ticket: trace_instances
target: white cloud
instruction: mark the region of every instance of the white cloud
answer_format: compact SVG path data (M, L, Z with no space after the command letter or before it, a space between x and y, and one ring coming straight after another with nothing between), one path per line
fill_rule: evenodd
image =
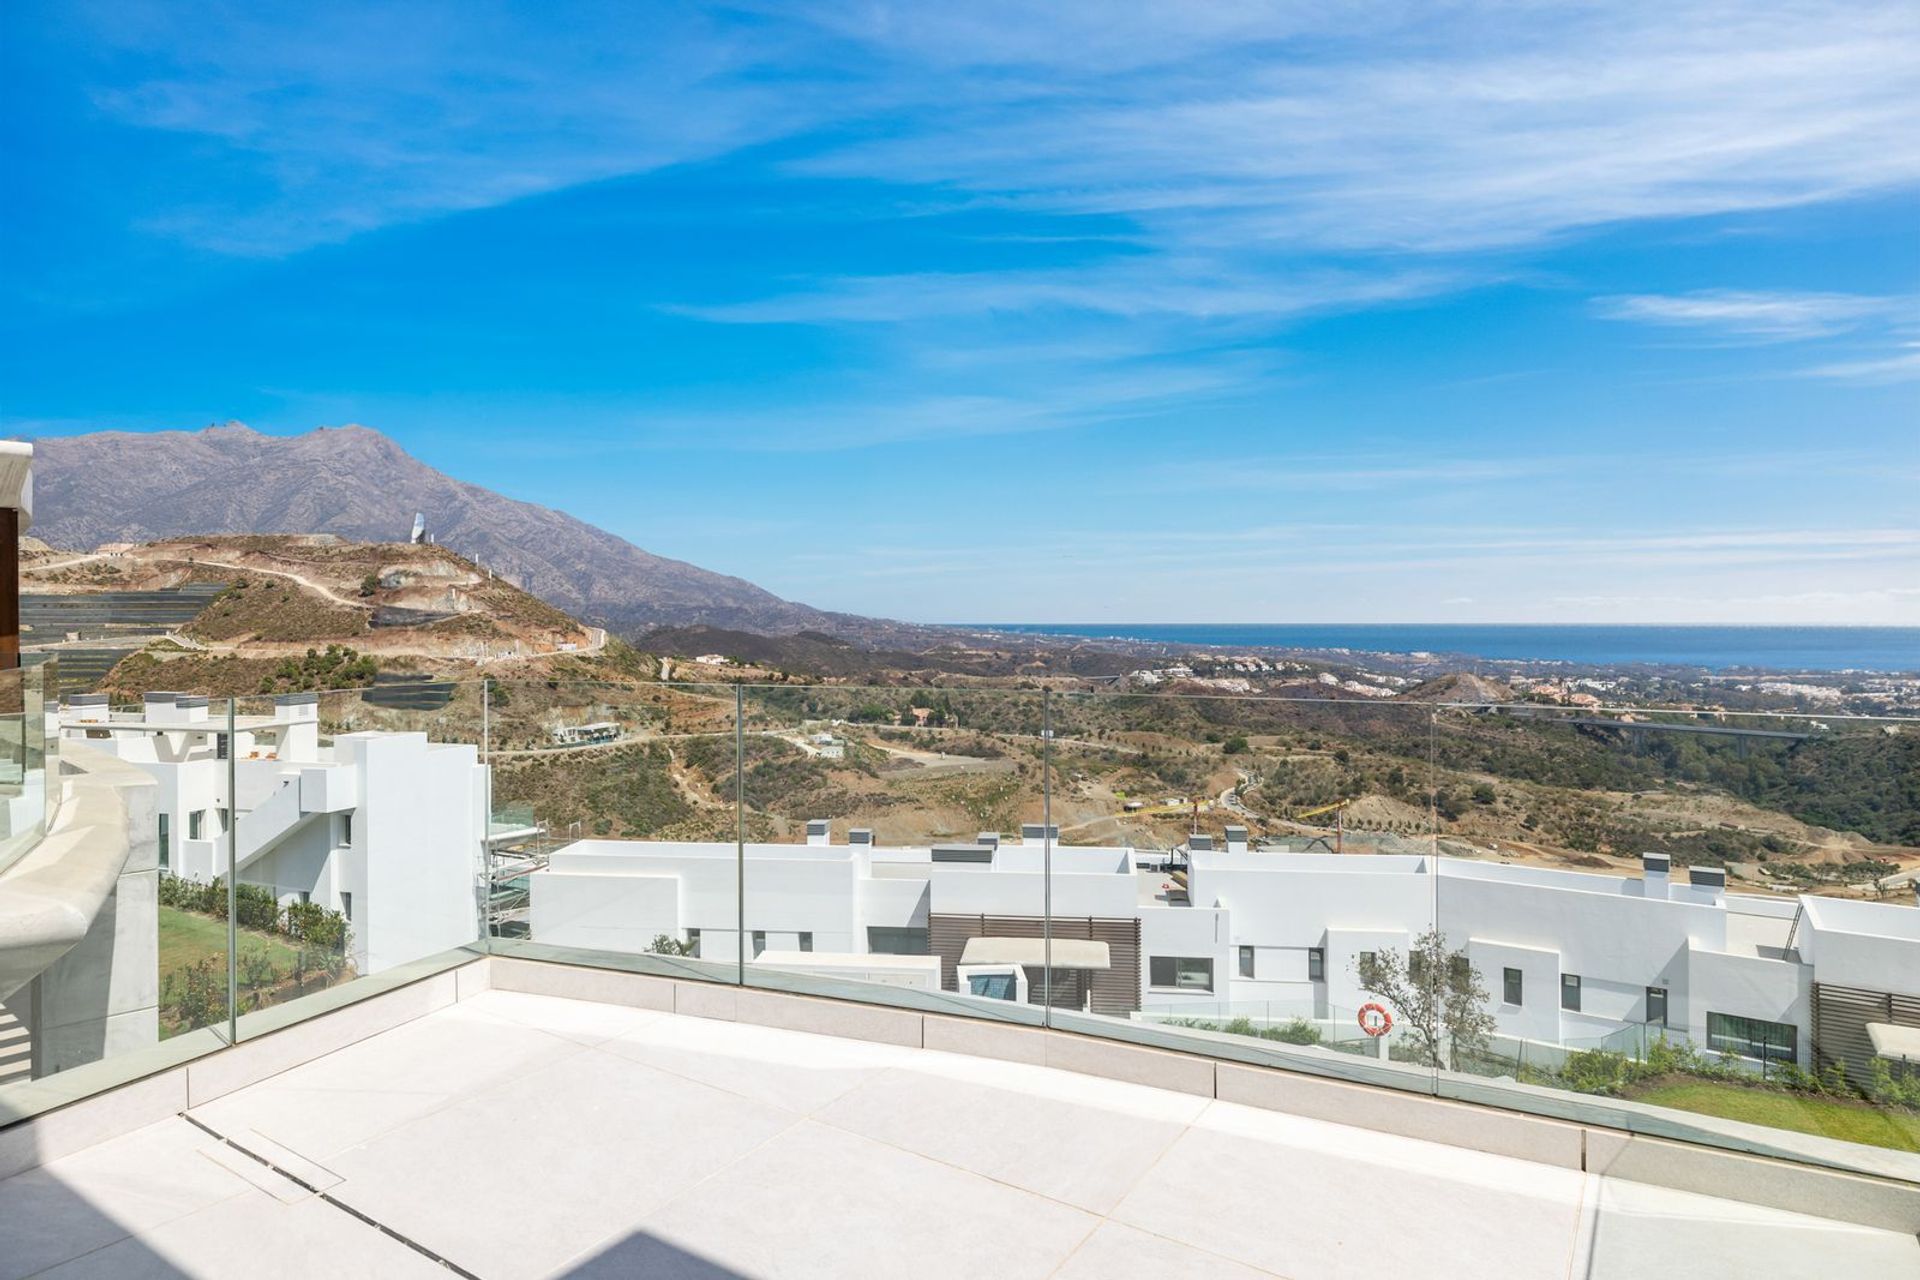
M1726 290L1704 290L1681 294L1641 294L1596 298L1595 309L1605 318L1696 329L1757 341L1801 340L1835 335L1902 312L1913 313L1917 304L1906 298L1823 292L1773 292Z
M1862 383L1886 383L1920 380L1920 342L1910 342L1898 354L1850 361L1841 361L1813 367L1804 371L1806 376Z

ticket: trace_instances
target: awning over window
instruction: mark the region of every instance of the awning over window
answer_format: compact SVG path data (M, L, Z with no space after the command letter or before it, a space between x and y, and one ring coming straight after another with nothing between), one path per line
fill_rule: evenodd
M1869 1023L1866 1027L1875 1055L1895 1060L1904 1059L1920 1063L1920 1027L1907 1026L1884 1023Z
M1040 938L982 936L968 940L959 963L963 965L1016 965L1024 967L1043 967L1047 964L1046 941ZM1052 964L1055 969L1106 970L1112 968L1108 944L1101 941L1056 938L1052 942Z

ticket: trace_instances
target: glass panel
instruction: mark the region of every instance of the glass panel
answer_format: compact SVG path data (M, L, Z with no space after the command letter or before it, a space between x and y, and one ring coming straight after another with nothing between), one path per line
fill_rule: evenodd
M1042 1022L1049 996L1056 1006L1079 1007L1099 994L1088 973L1046 966L1048 952L1101 927L1089 917L1110 915L1081 903L1048 935L1042 697L1033 692L752 685L745 689L745 914L758 948L744 970L747 983L1019 1022Z
M1150 688L1130 694L1076 692L1052 695L1052 807L1063 841L1056 863L1056 901L1075 861L1117 852L1132 900L1119 912L1131 932L1133 987L1126 1005L1056 1016L1055 1026L1424 1091L1432 1090L1432 1063L1414 1029L1434 1002L1422 978L1423 940L1432 928L1431 833L1427 793L1429 708L1326 700L1193 696Z
M224 876L227 791L214 751L230 715L225 703L171 694L113 706L105 695L83 695L49 711L40 694L47 667L0 674L0 686L16 697L7 738L18 773L4 802L25 844L0 875L37 876L36 895L58 899L59 914L0 926L0 1123L47 1109L220 1047L230 1033L228 897ZM161 868L160 814L178 799L202 814L203 835L191 850L197 875L190 883ZM196 772L196 785L171 792L162 775L175 767ZM40 827L49 793L63 795L42 843Z
M1920 1177L1920 1089L1908 1058L1920 1037L1920 925L1910 873L1920 862L1920 815L1912 788L1920 747L1913 723L1777 714L1524 706L1446 707L1436 739L1441 932L1483 972L1501 971L1505 1000L1479 1009L1480 1042L1440 1074L1440 1091L1452 1096L1910 1179ZM1533 998L1543 982L1560 984L1555 1005Z
M737 981L740 959L736 782L736 692L733 685L496 681L487 693L492 788L485 895L490 947L500 953L560 959L725 982Z

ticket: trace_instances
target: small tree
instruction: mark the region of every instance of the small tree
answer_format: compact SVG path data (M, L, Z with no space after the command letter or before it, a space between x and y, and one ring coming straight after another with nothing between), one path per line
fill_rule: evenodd
M1353 967L1361 985L1390 1005L1411 1042L1416 1060L1429 1067L1445 1063L1452 1070L1463 1070L1462 1064L1486 1054L1496 1021L1486 1008L1489 997L1464 948L1450 952L1439 929L1430 929L1418 937L1405 957L1391 949L1374 952L1371 964L1358 959Z
M656 936L647 949L651 953L672 956L693 956L696 945L691 941L682 941L662 932Z

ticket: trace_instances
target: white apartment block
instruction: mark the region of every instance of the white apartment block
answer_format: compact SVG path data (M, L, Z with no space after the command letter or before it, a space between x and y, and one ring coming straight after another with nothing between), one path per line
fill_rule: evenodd
M60 733L138 766L158 782L154 835L160 872L205 881L227 874L229 820L233 821L240 883L268 886L281 902L313 901L347 916L353 967L364 976L468 943L478 934L477 886L486 821L486 777L474 745L430 743L424 733L360 732L338 734L322 746L316 696L296 693L277 697L272 714L239 716L230 739L225 718L210 715L206 697L149 692L139 713L110 712L105 695L76 695L60 710ZM229 753L234 793L229 796Z
M1807 896L1794 900L1728 894L1723 872L1700 868L1675 881L1664 855L1647 855L1639 878L1557 871L1454 858L1254 852L1236 827L1221 850L1199 835L1169 863L1159 851L1054 845L1050 901L1043 871L1044 832L1030 825L1017 843L986 832L969 844L883 848L861 829L835 845L826 822L812 822L806 844L746 844L742 893L735 844L583 840L558 849L529 882L533 941L594 950L645 952L664 934L709 959L736 960L743 900L749 958L766 965L973 994L1043 998L1037 944L1046 910L1053 914L1054 1004L1131 1018L1246 1016L1268 1024L1297 1017L1344 1026L1372 996L1358 977L1365 953L1407 949L1436 923L1450 948L1465 948L1488 990L1499 1041L1531 1047L1550 1066L1558 1051L1635 1044L1648 1034L1687 1038L1705 1050L1814 1067L1842 1060L1856 1078L1871 1065L1873 1026L1909 1043L1920 1022L1920 908ZM875 956L931 956L917 965ZM968 981L1011 972L1012 982Z

